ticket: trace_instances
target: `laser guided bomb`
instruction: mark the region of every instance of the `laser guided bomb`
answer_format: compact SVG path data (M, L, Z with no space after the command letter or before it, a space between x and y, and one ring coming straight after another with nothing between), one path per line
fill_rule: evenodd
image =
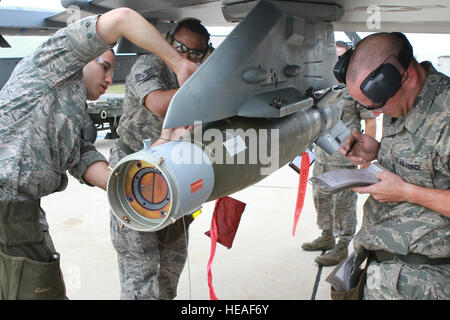
M108 181L108 199L115 215L130 228L142 231L158 231L183 216L197 211L203 203L234 193L257 182L287 163L304 150L314 141L324 140L320 143L328 151L336 151L339 146L338 141L343 141L349 134L348 130L339 120L341 111L339 103L322 109L316 105L306 106L293 114L276 120L270 119L235 117L196 127L191 135L177 141L172 141L152 148L149 140L145 141L143 150L125 157L116 165ZM342 96L343 90L332 89L327 95ZM330 129L335 133L330 135Z
M336 151L350 133L340 120L342 111L340 101L346 92L345 87L335 85L332 69L337 59L332 26L328 21L335 21L341 14L337 6L305 4L303 8L293 10L288 2L281 1L276 3L261 1L246 17L177 92L171 102L163 126L167 128L196 124L194 131L179 141L173 141L151 148L151 141L145 141L143 150L123 158L115 167L109 178L107 194L113 212L127 227L142 231L158 231L181 217L197 211L203 203L234 193L257 182L287 163L314 142L330 154ZM195 122L200 119L201 125Z

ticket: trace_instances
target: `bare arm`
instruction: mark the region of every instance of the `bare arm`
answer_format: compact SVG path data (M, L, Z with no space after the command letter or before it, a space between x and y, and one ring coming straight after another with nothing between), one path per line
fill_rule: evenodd
M134 10L127 8L119 8L110 11L100 16L97 22L97 33L104 42L109 45L116 43L121 36L125 38L144 49L154 53L164 61L177 75L179 84L182 85L198 66L194 63L180 56L176 51L161 35L158 30Z
M144 103L147 109L159 116L159 117L164 118L168 109L168 107L172 98L178 89L166 90L168 91L160 90L156 90L147 95L145 99Z
M418 204L433 210L445 216L450 218L450 190L433 189L417 186L412 184L408 184L408 192L405 193L406 201Z
M83 178L86 182L90 184L98 187L106 191L109 177L111 171L110 171L108 163L101 161L97 161L88 166L84 174L83 173ZM172 140L176 140L183 135L189 132L190 129L192 129L192 126L187 127L181 127L173 129L163 129L160 138L151 145L156 146L167 142Z
M99 162L95 162L88 166L83 176L83 179L90 184L98 187L106 191L108 179L111 172L108 168L108 163L101 161L97 161Z
M370 193L373 198L381 202L409 202L417 204L437 212L447 217L450 217L450 190L432 189L419 186L405 182L399 175L387 171L383 172L377 173L377 177L381 181L368 187L360 187L350 188L357 193Z

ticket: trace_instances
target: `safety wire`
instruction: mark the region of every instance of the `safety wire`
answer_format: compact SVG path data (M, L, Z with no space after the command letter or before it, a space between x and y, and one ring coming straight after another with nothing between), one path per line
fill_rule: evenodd
M188 241L188 237L185 222L184 216L182 219L183 221L184 232L186 248L187 259L188 275L188 280L189 296L189 300L192 300L191 283L191 276L190 265L189 252Z

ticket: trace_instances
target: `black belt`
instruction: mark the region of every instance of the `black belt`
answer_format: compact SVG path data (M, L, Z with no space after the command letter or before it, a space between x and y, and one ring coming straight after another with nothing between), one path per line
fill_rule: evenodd
M382 250L374 251L377 261L380 262L394 261L395 257L402 261L409 264L418 264L435 265L439 265L450 264L450 257L440 258L430 258L422 254L410 253L408 255L404 255L394 254L387 251Z

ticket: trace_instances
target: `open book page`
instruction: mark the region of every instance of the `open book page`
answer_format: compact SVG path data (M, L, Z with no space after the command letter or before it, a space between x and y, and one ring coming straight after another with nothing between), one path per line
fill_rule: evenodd
M346 188L360 186L367 186L378 182L376 175L377 172L386 171L383 167L377 163L373 163L368 168L362 169L342 169L325 172L315 177L310 178L309 181L316 184L321 192L331 194L342 190Z

